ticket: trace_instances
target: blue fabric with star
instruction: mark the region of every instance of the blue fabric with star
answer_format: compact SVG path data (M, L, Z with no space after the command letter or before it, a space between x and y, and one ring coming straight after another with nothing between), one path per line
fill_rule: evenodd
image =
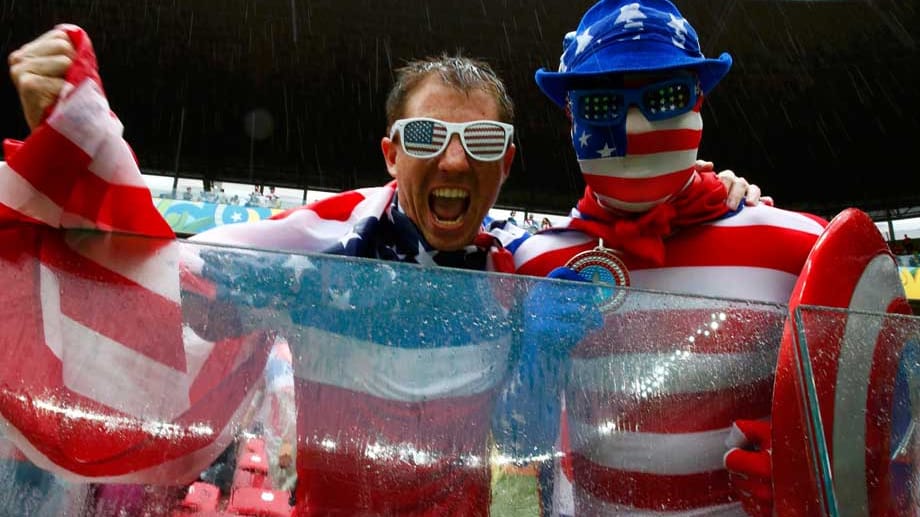
M573 140L573 147L579 160L591 160L600 158L619 157L625 156L627 151L627 135L625 123L613 126L604 126L592 125L580 122L576 118L573 122L572 136Z
M256 254L240 250L204 249L199 253L203 261L202 276L216 285L218 300L236 305L243 311L253 308L287 312L293 324L327 330L339 334L364 339L386 346L417 348L464 345L497 339L510 334L507 311L497 300L486 277L474 277L446 269L434 275L429 269L417 267L395 267L382 261L441 266L460 269L485 270L488 249L472 245L463 250L444 252L431 248L408 217L399 209L394 194L392 204L381 218L369 217L357 222L349 236L323 252L327 255L380 259L344 261L320 255L302 256L263 252Z
M471 245L461 250L451 251L442 251L434 249L423 237L414 223L398 206L398 195L394 193L392 202L381 218L369 217L356 224L349 239L344 242L340 241L322 252L327 254L380 259L383 260L485 271L489 249Z

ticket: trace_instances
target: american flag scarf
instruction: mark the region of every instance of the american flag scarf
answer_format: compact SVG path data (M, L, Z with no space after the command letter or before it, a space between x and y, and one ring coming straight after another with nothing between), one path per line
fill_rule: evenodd
M323 252L329 254L380 259L385 260L483 271L488 270L503 272L513 272L513 260L510 254L502 245L498 238L484 231L479 233L474 242L459 251L443 251L434 249L423 237L414 223L399 207L396 183L392 182L388 186L393 188L392 198L384 213L379 216L370 216L361 220L354 226L348 239L343 239Z

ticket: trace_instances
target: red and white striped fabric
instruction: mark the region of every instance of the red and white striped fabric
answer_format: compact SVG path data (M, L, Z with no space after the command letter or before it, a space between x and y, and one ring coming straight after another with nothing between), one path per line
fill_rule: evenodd
M704 96L699 95L693 109L681 115L660 121L649 121L634 107L629 108L624 125L598 126L585 123L579 118L573 119L572 136L573 144L585 182L593 191L602 205L628 212L644 212L670 199L687 185L694 173L698 147L703 133L703 123L700 111Z
M264 359L261 335L226 342L220 346L183 337L178 268L179 245L168 225L157 212L128 145L122 138L122 126L110 109L99 82L94 53L86 33L74 26L62 26L78 52L58 103L24 143L5 142L6 163L0 162L0 228L5 244L0 255L0 277L5 293L0 342L0 414L8 437L35 464L73 478L94 481L168 483L194 478L229 442L231 430L261 377Z
M304 340L311 352L319 348L351 349L348 353L305 354L296 371L298 399L311 401L311 406L298 412L298 500L306 502L299 515L359 514L420 516L461 515L488 515L490 488L488 439L496 389L503 377L504 359L509 353L508 338L464 346L429 349L403 348L352 339L311 328ZM330 369L330 358L341 357L342 363Z
M751 419L769 416L775 363L785 311L723 310L725 305L702 299L684 304L680 308L659 306L661 299L637 293L607 319L604 330L590 335L574 349L566 396L576 515L591 515L633 512L638 515L744 515L740 505L733 501L722 459L731 422L740 418ZM827 223L815 217L762 205L744 208L738 215L686 228L666 240L665 264L657 266L625 256L633 287L697 295L785 304L811 248ZM595 248L597 240L579 231L563 230L535 234L514 252L518 273L542 276L580 252Z

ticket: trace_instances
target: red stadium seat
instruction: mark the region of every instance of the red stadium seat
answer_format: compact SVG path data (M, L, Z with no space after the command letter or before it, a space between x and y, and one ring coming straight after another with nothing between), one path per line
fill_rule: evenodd
M227 511L246 516L271 517L290 517L292 508L289 504L290 493L285 491L267 490L255 488L238 488L233 491Z
M189 487L186 495L181 504L181 509L199 512L202 511L212 511L217 510L220 495L220 491L218 487L209 483L199 482L195 482Z
M234 489L247 487L251 488L272 489L271 483L268 477L269 467L264 440L257 438L253 438L244 443L239 449L236 469L233 482Z

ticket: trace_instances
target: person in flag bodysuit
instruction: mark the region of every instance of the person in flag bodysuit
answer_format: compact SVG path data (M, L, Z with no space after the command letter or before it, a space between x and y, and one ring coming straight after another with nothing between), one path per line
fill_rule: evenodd
M692 168L703 131L702 103L733 63L727 52L714 59L704 57L695 31L674 5L665 0L601 0L586 12L576 31L566 36L558 71L538 70L537 85L570 118L572 142L587 188L564 224L539 232L513 248L517 274L544 276L601 244L620 259L634 288L786 304L811 248L827 223L822 218L761 205L727 209L724 190ZM555 500L556 509L581 515L715 515L770 514L771 502L768 443L755 444L752 435L768 437L773 375L781 335L771 337L772 354L761 354L763 336L744 337L741 326L729 326L685 350L684 371L707 371L699 382L669 383L647 398L629 392L629 387L588 375L592 371L627 371L638 367L651 351L640 342L681 348L676 336L692 335L703 312L630 307L607 313L606 329L622 328L617 337L589 331L568 353L567 384L547 382L537 400L556 388L567 395L563 435L567 435L566 481L572 483L574 501ZM740 360L748 373L743 379L728 373L737 370ZM542 352L531 350L524 357L537 357ZM521 361L524 368L537 361Z
M26 245L4 257L8 264L26 265L41 282L18 294L35 318L48 318L54 308L61 322L57 328L34 320L28 357L57 385L34 388L91 408L98 414L138 422L154 417L181 426L204 419L221 432L222 439L129 432L101 448L109 433L89 423L63 436L58 433L68 420L37 413L10 390L0 409L14 442L38 465L85 480L146 483L174 482L200 470L227 445L229 431L244 414L208 415L207 407L244 407L251 397L253 373L263 370L272 336L257 332L238 337L209 336L183 339L179 303L237 301L254 288L284 290L266 281L268 269L287 271L286 266L217 253L202 253L173 241L136 241L132 246L108 247L91 238L57 230L89 228L170 239L174 236L153 208L117 119L107 105L88 36L75 26L62 26L11 55L12 72L33 134L23 143L8 143L0 177L4 228ZM510 343L510 328L484 325L475 317L443 329L437 343L422 338L410 343L380 328L372 342L357 342L332 324L343 315L302 310L293 318L311 334L365 353L345 356L336 373L298 353L297 395L323 394L317 408L353 408L352 413L299 411L298 513L482 514L488 510L488 467L482 461L489 426L455 426L456 421L487 423L491 396L501 381ZM383 155L394 182L382 187L350 191L257 224L223 227L194 237L196 241L302 252L316 252L490 271L511 271L513 262L496 237L482 231L481 223L508 174L515 150L511 137L512 105L501 82L485 64L462 58L441 58L413 63L402 69L387 105L390 134L382 140ZM144 333L99 327L98 312L84 313L72 302L50 307L41 293L88 272L130 293L144 293L149 318L140 330L159 333L158 350L144 350ZM442 351L454 359L462 358L473 369L487 359L491 367L471 381L453 385L436 371L412 370L421 388L377 390L347 379L370 375L409 362L433 367ZM79 347L88 333L94 343L107 342L112 359L121 354L146 368L147 377L126 372L74 371L62 357L94 357L79 364L112 368L97 347ZM503 312L490 295L471 291L459 302L453 292L427 300L429 308L467 306L478 316ZM443 444L417 442L412 461L405 461L405 452L422 434L440 436L454 464L432 456ZM355 431L353 443L329 443L333 428ZM223 362L210 353L213 343L202 338L222 338ZM376 437L361 433L369 420L380 422ZM223 393L220 388L230 375L242 388ZM157 409L141 404L144 393L163 403ZM72 297L83 295L90 284L74 282ZM11 286L22 270L5 266ZM320 340L312 340L305 350L322 353ZM18 350L24 340L12 338L6 350ZM5 380L23 381L18 371L7 371ZM350 321L367 325L370 310ZM371 270L376 281L388 281L386 272ZM65 352L49 338L63 335ZM408 308L402 314L411 322L419 315ZM386 297L399 300L399 284ZM358 485L347 481L361 471ZM195 350L189 342L207 343ZM174 273L181 262L181 281Z

